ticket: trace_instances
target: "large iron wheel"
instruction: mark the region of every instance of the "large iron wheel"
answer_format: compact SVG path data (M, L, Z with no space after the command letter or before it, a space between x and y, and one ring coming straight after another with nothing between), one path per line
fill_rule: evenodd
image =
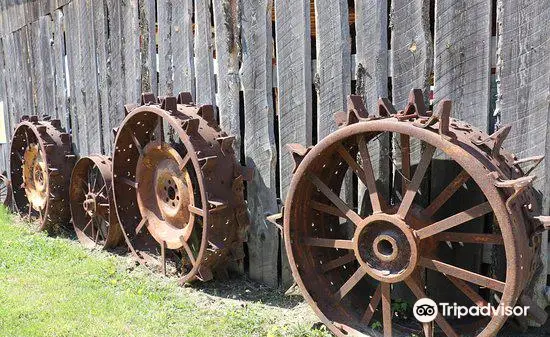
M162 98L158 101L150 94L142 94L142 107L127 106L127 115L117 133L113 158L114 192L117 213L131 251L142 262L147 262L159 255L162 268L166 273L166 261L173 260L180 271L182 283L198 279L208 281L216 274L226 274L228 265L232 262L240 263L244 257L243 243L249 220L243 195L243 181L247 172L236 162L232 144L235 137L229 136L218 127L215 120L213 107L208 105L199 107L192 105L189 93L183 93L178 96Z
M379 101L379 116L368 116L360 98L350 97L349 113L336 115L341 128L309 149L295 144L289 146L297 164L284 209L284 240L293 274L306 299L323 322L338 336L394 335L457 336L495 336L508 317L498 315L487 318L466 317L459 320L438 315L433 323L420 323L404 316L399 310L402 299L431 297L437 303L449 293L460 293L466 304L482 306L486 304L513 306L518 302L533 304L524 292L535 270L541 223L534 218L539 215L532 183L534 177L524 175L519 161L512 154L500 149L508 128L489 136L466 123L450 118L451 101L441 102L435 115L424 110L421 91L411 92L410 102L404 110L397 112L386 98ZM445 250L460 245L489 249L501 262L485 270L476 270L446 256ZM458 175L447 182L429 199L419 193L434 159L443 156L449 158ZM383 191L372 154L378 139L390 139L394 145L390 153L382 154L388 157L388 169L396 174L389 191ZM344 176L350 169L367 188L362 212L339 197ZM457 192L467 187L471 200L449 202ZM484 217L491 225L480 228L471 224ZM538 308L533 308L532 314L545 321L546 315ZM447 290L434 289L434 284Z
M79 160L74 167L71 179L70 194L70 205L74 229L80 242L85 246L89 248L99 247L107 249L118 246L123 240L122 234L115 211L112 188L112 184L111 159L105 156L97 155L93 155L88 157L84 157Z
M10 160L10 173L13 190L14 201L18 211L30 219L37 219L39 224L39 230L55 231L61 227L67 226L70 220L70 215L68 193L71 172L76 158L72 151L72 140L70 135L62 128L59 120L51 120L47 117L40 121L37 116L24 116L16 128L12 140Z

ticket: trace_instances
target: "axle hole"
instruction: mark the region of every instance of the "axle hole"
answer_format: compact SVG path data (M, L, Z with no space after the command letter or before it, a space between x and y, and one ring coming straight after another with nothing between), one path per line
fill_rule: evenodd
M392 243L386 239L381 239L383 240L380 240L377 246L378 251L383 255L387 256L391 256L393 253L394 249Z

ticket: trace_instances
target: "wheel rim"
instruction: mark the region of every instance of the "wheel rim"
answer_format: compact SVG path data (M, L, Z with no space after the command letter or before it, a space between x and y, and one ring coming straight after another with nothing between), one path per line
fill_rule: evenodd
M70 205L74 228L78 238L81 243L88 248L93 248L98 247L106 249L115 247L121 243L122 239L122 235L116 214L114 214L114 206L112 192L112 185L111 162L108 157L96 155L97 156L82 157L76 164L71 177L70 194Z
M179 282L183 283L198 279L204 281L210 280L217 273L226 273L229 265L244 258L243 243L248 220L243 194L243 168L236 164L232 144L233 137L228 137L215 123L212 106L195 107L190 101L188 93L181 93L178 98L168 97L157 100L150 94L142 94L142 106L128 108L126 117L117 133L113 158L114 194L118 217L129 248L138 261L146 264L150 261L161 264L162 269L166 273L166 262L171 261L177 266L182 276Z
M68 192L71 173L74 166L76 157L72 151L72 138L61 126L61 121L44 116L42 121L36 116L23 116L20 124L16 126L11 144L10 165L10 178L13 188L14 203L18 211L30 219L37 219L39 223L38 230L47 230L54 233L61 227L68 226L70 219L70 212Z
M387 119L371 120L347 126L325 138L297 161L299 165L294 175L285 206L285 243L293 274L309 303L333 332L340 336L346 333L371 333L368 324L380 307L384 323L383 332L389 336L392 330L407 331L394 318L392 327L391 293L395 283L402 282L418 297L425 297L424 287L418 274L420 268L445 270L449 283L467 294L470 300L486 300L465 288L474 283L486 286L499 293L500 303L513 306L525 286L529 271L520 272L523 266L530 267L532 253L518 242L529 241L524 233L512 233L512 222L500 193L487 176L492 171L499 172L503 169L486 158L482 164L465 149L465 135L457 131L458 139L452 141L431 130L413 125L414 120ZM369 142L387 132L395 133L402 140L402 135L416 138L426 143L414 175L409 175L410 180L401 203L392 205L378 195L368 147ZM497 280L473 273L466 273L438 260L434 246L440 241L459 241L493 242L504 243L507 264L505 279ZM435 149L439 149L462 167L466 173L462 173L426 208L418 206L413 201L421 182L416 176L428 168ZM446 219L435 221L429 219L444 203L470 176L488 200ZM344 174L350 167L370 191L364 196L370 203L373 214L362 217L338 197ZM456 234L444 230L457 227L468 220L493 212L502 234ZM475 330L481 336L491 336L499 330L507 317L496 316L488 322L480 320L482 327ZM449 336L457 334L454 328L466 330L466 324L453 326L440 317L435 321L439 327L437 331ZM338 230L327 223L336 217L355 224L351 234L341 229L338 236L334 234ZM401 252L415 268L405 264L392 269L387 266L399 262ZM427 326L420 325L411 330L433 334ZM369 281L369 293L359 291ZM384 243L380 248L374 246L375 241ZM327 253L332 250L339 253Z

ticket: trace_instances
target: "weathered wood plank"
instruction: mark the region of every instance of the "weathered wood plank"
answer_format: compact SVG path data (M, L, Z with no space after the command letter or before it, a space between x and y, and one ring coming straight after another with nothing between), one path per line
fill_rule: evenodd
M52 58L54 66L54 98L57 118L61 119L62 126L67 127L69 124L69 110L67 80L67 76L65 64L65 48L64 25L64 18L62 10L56 10L52 15L53 20L52 23L53 46L52 44Z
M114 141L114 136L112 129L119 126L124 117L124 105L126 104L125 83L123 56L124 52L124 45L119 41L122 41L123 18L121 10L121 2L118 0L106 0L106 6L105 8L108 12L109 38L107 41L107 55L108 59L107 66L107 72L106 76L108 85L108 114L104 116L104 132L108 132L110 139L111 146Z
M14 47L14 34L10 33L2 39L2 43L3 49L5 53L4 64L5 64L3 72L5 80L6 86L6 92L11 93L17 92L17 85L14 77L16 73L15 66L16 59ZM17 95L9 94L6 98L8 109L10 113L10 124L12 125L12 129L17 124L18 108L16 99Z
M214 72L213 57L212 26L210 12L211 4L211 0L195 0L195 50L196 102L199 104L211 104L216 105L215 94L216 92Z
M333 117L335 112L347 110L347 98L351 93L351 54L347 1L343 0L336 1L326 0L317 0L315 4L317 48L317 72L315 76L315 84L318 96L317 103L317 135L320 141L338 128Z
M96 46L94 33L95 27L94 27L92 10L93 4L87 0L76 0L79 7L79 31L80 35L79 46L79 55L81 74L81 87L77 89L77 100L80 109L77 110L78 115L84 118L86 133L87 149L86 154L99 153L103 153L103 143L101 135L101 118L99 104L98 81L97 64L96 57L89 57L96 54Z
M355 0L355 6L356 58L356 74L357 84L356 93L362 95L369 113L377 113L377 102L379 97L387 97L388 93L388 36L387 32L388 28L388 15L387 0Z
M356 0L355 5L356 58L356 84L355 93L363 97L367 110L372 114L378 114L377 102L380 97L388 97L388 4L387 0ZM385 154L389 153L391 144L388 136L383 136L368 146L375 175L378 180L378 191L388 198L391 181L391 164L389 158ZM358 181L358 206L362 209L366 186Z
M103 145L103 153L110 154L112 151L111 136L111 129L109 121L109 113L110 97L109 93L111 84L108 80L108 74L110 70L109 57L109 30L108 9L102 1L92 8L93 21L94 27L95 47L94 51L97 62L97 87L99 98L98 104L100 120L100 129L101 131L99 135L102 139Z
M157 7L159 32L158 47L159 51L158 55L159 59L159 94L164 95L176 95L181 91L190 92L194 98L195 94L193 35L193 26L192 22L193 12L193 5L191 1L185 0L157 0Z
M36 112L40 117L44 115L45 110L43 97L46 94L44 93L43 78L41 70L40 57L39 25L37 21L27 25L29 33L29 51L30 63L29 61L31 76L32 100L33 106Z
M410 90L414 88L423 89L425 93L425 99L428 103L429 86L429 80L433 67L432 48L429 17L429 0L396 0L392 2L391 23L392 33L391 38L392 66L392 95L393 101L397 109L403 109L406 104Z
M550 84L550 65L547 61L550 56L550 29L546 23L550 20L550 8L545 1L536 2L521 0L512 1L498 1L498 24L499 28L497 74L498 91L497 114L499 119L497 127L508 124L512 124L512 129L504 145L520 158L546 153L546 159L532 174L543 178L535 182L535 186L542 191L543 199L543 213L548 214L550 207L550 176L547 171L550 166L550 131L549 127L550 111L548 100ZM545 264L541 274L535 279L528 289L534 293L536 301L543 307L549 304L547 299L541 296L546 285L546 276L549 267ZM547 240L540 249L546 253Z
M303 0L292 1L286 0L275 0L277 60L278 88L279 139L280 147L280 181L281 199L285 199L292 176L293 161L291 156L287 151L283 151L283 147L289 143L299 143L306 146L312 143L312 97L310 27L310 2Z
M72 2L63 8L63 18L65 31L66 47L67 67L69 83L67 89L69 112L69 119L68 128L72 135L73 143L76 145L72 147L76 154L79 154L80 150L79 144L81 139L79 121L77 117L76 104L76 91L78 71L77 67L78 63L77 53L78 51L78 34L77 15L75 3Z
M490 84L490 66L491 12L491 2L479 0L463 0L459 1L447 0L441 0L436 3L435 10L436 17L435 24L435 49L434 90L435 104L443 99L451 99L453 103L452 115L457 118L465 120L483 130L487 130Z
M172 20L172 31L171 35L173 56L172 54L173 80L175 94L182 92L189 92L196 98L195 83L195 78L193 44L193 23L192 25L193 7L191 1L187 0L172 0L175 5Z
M139 14L141 34L141 90L144 92L151 92L156 95L158 94L157 71L156 57L157 53L156 42L156 0L139 0Z
M121 32L122 50L123 54L122 63L124 71L125 87L123 94L126 103L139 102L141 95L141 75L140 52L140 35L135 33L140 30L139 25L139 21L138 0L127 0L120 1L121 21Z
M244 96L245 130L244 147L247 165L255 169L254 178L248 185L247 191L248 203L251 214L251 225L249 231L248 247L249 255L249 273L251 278L273 287L278 287L278 274L277 270L279 247L279 234L277 229L266 222L266 214L273 214L278 212L276 197L276 167L277 153L274 134L274 120L272 98L272 46L271 39L272 35L271 16L272 4L271 0L241 0L242 26L241 36L242 54L242 63L240 73Z
M214 1L213 5L215 29L215 34L216 56L218 68L217 74L218 90L218 94L217 98L221 128L235 137L234 149L237 157L240 155L241 141L240 108L239 95L240 87L239 74L240 48L239 33L240 35L239 11L238 0L228 0L224 1Z
M19 99L19 117L23 115L32 115L36 113L33 103L32 88L32 82L28 80L31 76L29 48L29 35L27 25L15 32L15 46L17 61L17 76Z

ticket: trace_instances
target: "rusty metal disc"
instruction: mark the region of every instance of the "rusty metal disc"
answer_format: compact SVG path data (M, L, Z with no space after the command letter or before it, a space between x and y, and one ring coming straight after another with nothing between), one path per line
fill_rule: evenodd
M181 282L187 282L195 279L210 280L216 272L224 273L229 262L241 262L244 257L243 244L249 221L243 195L243 183L247 171L236 162L232 145L234 137L229 136L218 127L215 121L213 107L208 105L197 107L191 104L189 94L183 93L178 97L165 97L157 101L151 94L143 94L141 107L127 106L127 115L117 133L113 158L114 194L117 213L130 249L140 261L147 262L157 255L165 272L166 261L173 261L181 271Z
M424 110L421 92L414 90L406 109L397 112L386 98L379 101L379 116L368 116L361 100L357 96L349 97L349 112L335 115L341 128L309 149L292 143L289 147L297 163L284 209L284 240L293 275L306 299L323 322L338 336L402 335L449 336L495 336L508 317L501 315L486 318L470 317L461 318L437 316L434 325L406 317L411 312L395 310L409 298L410 310L417 298L430 297L437 303L445 300L449 294L458 293L465 305L513 306L519 303L533 303L528 296L528 285L537 267L536 257L540 246L540 224L535 217L540 215L532 186L533 177L526 175L517 158L500 147L507 131L500 131L490 136L466 123L450 118L451 101L442 101L436 113ZM466 256L454 259L448 250L462 245L487 250L501 261L482 271L463 264ZM344 176L349 169L367 188L362 209L340 198ZM456 172L455 178L444 183L428 198L422 191L425 178L430 169ZM391 187L387 191L380 183L382 175L392 171ZM544 312L535 307L529 314L541 321L546 319ZM471 225L482 217L492 225L481 228ZM378 140L390 140L394 147L385 150ZM447 158L448 167L435 165L436 158ZM376 148L383 148L380 152L382 169L373 154ZM460 193L462 200L452 199Z
M72 144L71 135L65 132L59 120L46 117L40 121L37 116L23 116L21 123L16 126L12 140L10 160L10 174L13 190L15 205L20 213L31 218L37 218L39 223L39 230L56 231L59 226L67 226L70 220L70 212L68 202L68 190L71 172L76 158L72 151Z
M73 225L79 241L85 246L89 248L100 247L107 249L118 246L123 240L122 233L118 221L115 210L112 188L112 162L110 158L100 155L92 155L78 160L72 172L70 190L70 203Z
M6 207L11 207L12 201L12 189L11 182L7 176L6 172L3 172L5 173L0 175L0 202Z

